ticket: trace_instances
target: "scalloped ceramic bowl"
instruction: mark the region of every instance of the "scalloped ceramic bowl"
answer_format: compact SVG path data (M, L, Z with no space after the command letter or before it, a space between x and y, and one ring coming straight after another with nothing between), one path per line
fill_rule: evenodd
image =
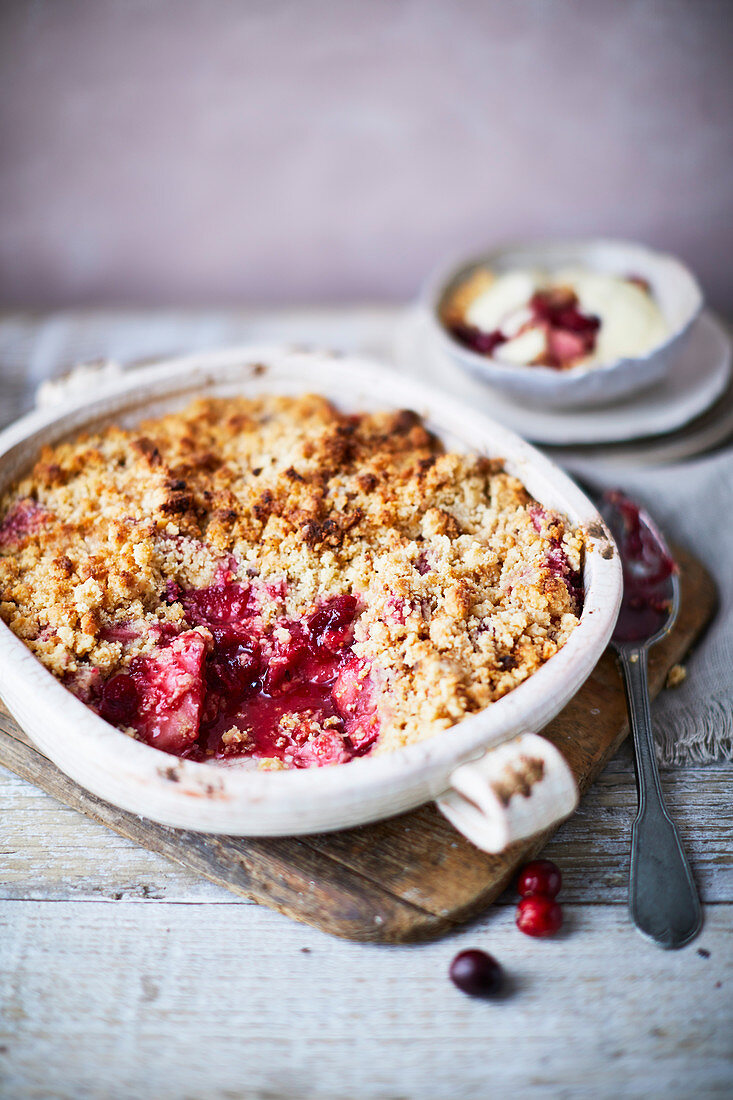
M0 491L32 463L42 443L52 444L83 429L94 429L111 422L133 425L141 418L182 407L196 394L322 393L346 410L411 407L420 413L448 446L500 456L542 504L561 511L586 531L588 543L584 572L586 595L582 618L566 645L531 678L490 707L433 738L398 751L321 769L271 772L181 760L122 734L87 708L52 676L5 624L0 623L0 692L31 738L62 770L93 793L123 808L175 827L237 835L284 835L338 829L393 815L435 798L450 820L480 847L497 852L513 839L533 834L571 813L577 798L573 776L556 748L534 733L559 712L591 672L609 640L621 599L621 572L617 552L596 509L565 474L523 440L476 411L369 361L267 347L252 347L197 354L101 381L55 408L39 409L0 434Z
M496 248L471 259L446 265L428 280L421 299L427 316L432 339L457 365L492 386L529 403L550 407L568 407L609 403L651 386L665 377L703 306L703 295L695 277L680 261L671 256L631 242L596 239L570 242L544 242ZM540 366L509 365L496 358L481 355L465 347L452 337L441 321L440 311L447 294L472 271L481 265L500 272L521 268L538 268L549 271L568 266L580 266L610 274L639 276L647 280L667 324L669 335L666 341L642 356L622 358L591 366L578 366L562 371Z

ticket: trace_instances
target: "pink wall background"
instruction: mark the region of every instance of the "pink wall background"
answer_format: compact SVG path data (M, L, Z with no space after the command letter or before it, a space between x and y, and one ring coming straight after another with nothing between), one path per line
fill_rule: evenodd
M697 269L715 304L729 309L733 279L733 5L725 0L269 0L2 0L0 15L0 303L7 305L256 303L397 298L411 296L428 268L446 252L518 236L605 233L636 237L678 252Z

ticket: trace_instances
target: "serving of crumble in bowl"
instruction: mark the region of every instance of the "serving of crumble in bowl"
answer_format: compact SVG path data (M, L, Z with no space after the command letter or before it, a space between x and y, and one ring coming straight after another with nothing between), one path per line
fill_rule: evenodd
M630 242L598 239L584 241L550 242L502 247L443 266L427 283L422 300L433 341L459 367L517 399L550 407L567 407L611 403L664 379L703 306L702 292L692 273L676 258Z
M85 397L30 414L0 436L0 691L33 740L67 774L108 801L167 824L228 834L277 835L341 828L385 817L434 799L463 832L493 851L570 813L576 798L573 777L555 747L534 733L561 709L591 672L611 635L622 591L618 555L597 511L568 478L523 440L471 409L368 360L263 346L192 355L102 382Z

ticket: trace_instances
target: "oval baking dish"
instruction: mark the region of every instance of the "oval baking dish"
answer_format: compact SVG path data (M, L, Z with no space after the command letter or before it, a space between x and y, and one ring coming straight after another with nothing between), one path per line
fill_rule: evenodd
M525 682L481 712L430 739L399 750L330 767L272 772L181 760L131 738L106 723L61 685L4 623L0 623L0 692L31 738L63 771L95 794L123 808L171 826L234 835L288 835L338 829L388 817L435 798L455 825L481 847L497 852L512 840L541 830L571 812L577 799L572 775L554 746L534 733L559 712L591 672L610 638L621 598L621 571L615 547L595 508L566 475L523 440L475 410L369 360L273 347L248 347L197 354L108 379L60 407L33 412L0 435L0 490L33 463L41 446L112 422L125 425L183 407L194 395L322 394L346 411L410 407L420 414L448 448L499 457L541 504L564 513L574 525L583 527L588 541L584 569L585 600L581 620L562 649Z

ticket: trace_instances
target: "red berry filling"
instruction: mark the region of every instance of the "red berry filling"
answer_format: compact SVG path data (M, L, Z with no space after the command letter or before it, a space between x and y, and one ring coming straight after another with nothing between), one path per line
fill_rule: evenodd
M551 530L551 518L543 507L534 505L529 508L529 512L536 531L540 534L548 527L547 534L551 543L551 548L547 551L545 560L550 572L564 582L577 612L582 610L584 598L584 591L582 573L572 567L563 547L561 538Z
M530 365L542 365L557 369L566 369L593 352L601 322L598 317L582 313L579 308L578 298L570 288L560 287L536 292L527 304L533 316L518 331L523 332L530 328L542 328L546 337L546 351ZM492 356L495 350L512 338L500 329L488 333L466 323L453 323L449 330L456 340L471 350L483 355Z
M462 344L472 350L484 355L491 356L496 348L509 339L499 330L487 333L473 326L465 324L453 324L450 329L453 336Z
M538 360L537 365L544 365L559 369L563 369L591 353L595 348L600 321L597 317L583 314L579 309L577 296L568 288L558 288L553 290L536 292L529 304L534 316L534 323L540 324L545 328L547 339L547 353Z
M120 673L109 680L103 686L100 710L103 716L114 724L134 727L144 741L165 751L181 755L195 743L198 736L203 694L203 666L208 644L206 638L192 629L181 634L167 646L148 656L134 659L129 674Z
M48 518L49 514L46 509L31 498L26 498L17 501L11 506L0 525L0 547L7 547L19 543L25 538L38 533Z
M378 736L376 701L366 665L352 653L354 623L360 611L357 599L350 594L329 598L301 621L280 620L273 626L265 628L250 588L223 580L208 588L184 593L169 583L164 596L169 603L179 598L190 626L206 628L202 632L190 628L150 656L133 659L129 672L115 675L102 687L99 713L115 725L134 728L143 741L169 752L197 760L237 756L280 759L288 766L305 767L346 761L369 751Z
M579 613L583 606L584 592L581 573L572 567L562 547L558 547L548 550L546 557L546 561L549 569L553 575L561 579L565 583L575 609Z

